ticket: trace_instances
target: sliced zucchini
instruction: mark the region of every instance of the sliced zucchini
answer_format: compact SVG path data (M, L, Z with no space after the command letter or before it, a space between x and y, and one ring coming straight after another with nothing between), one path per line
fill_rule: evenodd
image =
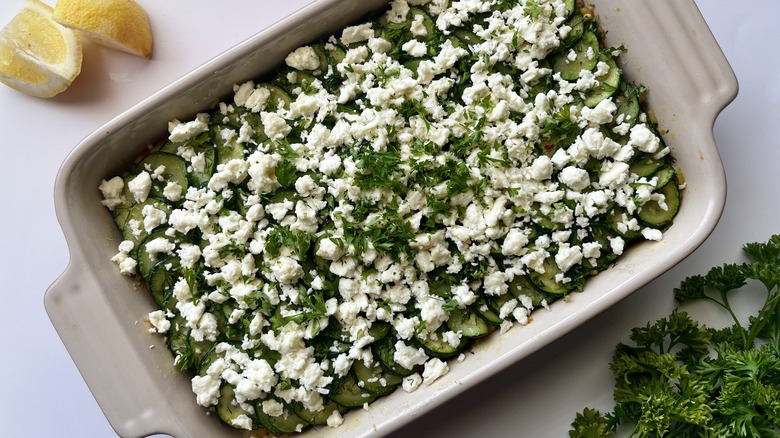
M515 298L514 296L508 293L507 294L496 296L485 296L485 301L490 309L496 314L500 317L501 309L505 303Z
M679 209L680 201L680 193L677 185L673 183L669 183L660 189L660 193L664 195L664 202L667 208L665 210L656 200L650 200L640 207L637 213L639 220L652 227L661 228L668 226L676 215Z
M556 281L556 276L561 272L557 264L552 256L546 258L543 264L544 272L540 273L532 270L528 275L530 282L539 289L544 292L557 295L562 295L568 293L573 289L570 283L565 284Z
M211 347L206 354L202 354L200 360L195 363L193 367L196 372L201 376L203 376L207 374L208 369L214 361L222 355L216 353L215 346Z
M487 322L494 325L500 325L503 321L498 314L493 311L488 305L484 298L480 297L471 307L474 312Z
M173 287L179 277L178 268L180 264L180 259L176 256L171 256L157 263L149 275L149 279L147 283L148 287L153 298L160 308L173 311L175 308L176 300L173 294Z
M346 53L344 49L338 46L333 46L326 49L325 48L327 57L328 63L331 66L335 69L336 65L342 62L346 58Z
M628 214L625 209L619 206L614 206L607 216L607 222L613 233L620 236L626 240L633 240L641 236L641 230L631 230L625 229L621 231L621 227L618 225L624 220L624 216L631 218L632 216Z
M204 364L204 362L209 360L215 350L216 342L206 340L196 341L193 336L190 336L189 341L192 352L194 358L195 368L197 368Z
M215 304L208 310L213 314L214 314L217 320L217 330L227 341L240 342L244 336L244 331L240 323L233 324L229 324L229 318L235 307L227 303L224 303L220 305Z
M568 14L570 16L574 13L576 6L576 0L564 0L565 7Z
M591 230L589 235L592 242L599 243L601 247L600 256L596 259L594 269L598 271L605 269L618 257L616 254L611 251L611 245L609 239L615 236L615 233L605 224L600 223L591 227Z
M189 333L190 329L186 326L186 320L180 314L176 314L170 321L171 325L167 333L166 340L168 348L173 354L175 360L174 364L181 370L187 370L191 368L195 365L194 355L192 353L189 341Z
M319 65L317 69L312 72L312 76L320 76L325 73L328 69L329 61L327 53L322 43L318 43L311 46L317 55L319 60Z
M144 220L143 209L148 205L162 211L169 216L173 208L170 204L153 198L148 198L144 201L133 205L129 210L122 229L123 238L133 242L138 248L138 243L144 240L150 234L144 229L143 222Z
M169 228L165 227L162 227L155 230L151 233L140 243L136 249L136 257L138 265L138 271L144 280L149 281L149 276L153 269L161 260L157 257L152 258L146 247L147 244L157 238L164 238L172 242L175 240L172 237L167 235Z
M581 14L577 13L570 16L565 24L571 28L567 35L562 39L559 48L557 49L557 53L566 52L581 39L585 31L586 18Z
M656 159L651 155L647 155L639 156L637 160L630 165L629 170L631 173L635 174L639 177L649 177L658 171L665 163L663 160Z
M533 208L535 212L532 219L534 224L540 227L545 230L550 231L558 230L561 226L561 224L555 222L551 219L549 214L545 214L541 212L540 205L542 205L536 202Z
M259 400L255 402L255 414L259 424L266 428L270 432L274 434L283 434L299 432L310 425L295 413L292 409L281 400L276 400L284 405L282 414L275 416L271 416L264 412L262 406L263 400Z
M441 358L447 358L455 356L464 350L468 343L468 338L464 337L460 338L460 343L456 346L452 346L443 338L443 334L446 330L446 326L442 326L433 333L429 333L424 337L419 334L415 336L415 339L429 356Z
M234 137L229 140L222 142L217 147L216 158L216 165L225 164L234 159L245 159L245 149L243 144L239 143L235 137Z
M305 421L313 426L322 425L326 425L328 419L335 410L342 414L346 413L348 409L328 399L325 399L323 409L318 411L311 411L302 406L302 404L298 402L291 403L290 406L297 415Z
M654 173L653 177L657 178L656 188L660 189L664 187L669 183L675 179L676 173L672 166L664 165Z
M639 116L641 108L639 96L643 90L624 81L620 83L617 95L612 97L617 107L614 118L615 122L626 123L630 126L635 125Z
M153 175L162 167L164 169L159 175L159 180L152 176L152 187L149 196L163 199L164 195L163 191L167 183L174 183L179 185L182 189L182 193L186 193L187 189L189 185L186 160L177 155L164 152L156 152L148 155L140 161L136 168L139 173L144 170Z
M458 29L453 32L454 37L466 44L466 48L470 51L474 51L471 48L472 46L480 44L484 42L484 40L473 32L465 29Z
M290 93L297 88L300 87L302 92L305 94L311 94L312 88L314 83L317 79L314 75L308 72L301 71L297 71L294 76L294 80L291 81L287 80L286 88ZM328 62L326 57L324 62ZM323 61L321 58L321 66Z
M459 38L453 34L452 34L448 36L447 36L446 40L449 40L454 48L461 48L465 50L470 51L470 50L467 44L466 44ZM435 52L438 53L438 50Z
M408 25L410 29L407 35L407 39L411 39L414 38L421 41L426 41L431 39L438 34L434 21L429 14L419 7L412 7L409 12L408 19ZM425 27L426 31L425 35L414 35L411 31L411 25L416 20L421 20L424 27Z
M543 301L547 300L548 302L552 302L555 297L547 295L547 294L540 291L535 287L532 284L525 275L515 275L509 285L509 293L520 301L524 296L530 298L533 306L535 308L541 305Z
M379 396L388 394L394 391L402 382L403 377L388 371L377 362L367 367L362 360L356 360L353 364L352 369L355 379L359 382L359 386L371 393Z
M256 416L242 407L235 401L234 386L230 384L224 384L220 389L220 394L216 408L216 412L218 416L223 422L232 427L238 429L245 429L237 425L236 421L241 416L245 416L252 419Z
M372 403L378 396L359 386L357 381L352 373L348 373L347 375L332 384L328 397L335 402L344 407L351 408L361 407L366 403Z
M272 112L281 108L288 109L293 100L289 93L277 86L269 84L261 85L271 93L266 103L266 111Z
M451 312L447 321L447 325L450 330L461 333L463 336L471 338L478 338L486 335L490 332L490 328L484 319L477 315L474 311L467 307L463 309L456 309Z
M202 144L185 145L192 148L195 156L203 155L203 168L196 168L190 164L187 169L189 185L199 187L208 182L215 171L216 163L216 149L211 145L203 145ZM179 155L179 148L183 145L175 143L166 143L172 145L170 149L164 145L162 152L169 152ZM226 125L220 125L221 128L233 129ZM186 193L183 190L182 194Z
M408 13L407 19L399 23L392 23L388 21L385 14L380 18L376 26L379 30L378 34L383 38L393 43L415 39L422 41L428 40L438 34L433 20L429 14L419 7L411 7ZM412 22L419 16L421 17L422 23L426 30L425 35L414 35L411 30ZM400 47L401 43L396 45Z
M403 376L408 376L414 373L414 370L407 369L396 363L394 358L395 352L395 341L394 336L388 336L378 341L375 341L372 345L372 351L374 358L378 360L382 366L392 373Z
M555 58L552 65L553 70L559 72L563 79L571 81L579 78L581 70L593 70L596 66L598 62L599 47L597 35L591 31L586 31L572 49L576 55L574 59L570 61L567 50L558 54Z
M382 321L375 321L368 330L368 334L376 340L382 339L387 336L391 329L391 325L389 323Z
M613 57L603 53L601 53L598 60L607 64L608 68L606 73L596 78L599 82L599 85L585 93L586 95L584 101L585 105L592 108L599 104L603 100L612 96L619 87L622 71L617 65Z

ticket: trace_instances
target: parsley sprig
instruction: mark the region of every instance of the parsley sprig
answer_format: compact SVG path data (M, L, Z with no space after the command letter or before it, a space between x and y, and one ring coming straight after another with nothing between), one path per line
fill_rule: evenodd
M780 235L774 235L767 242L745 244L743 250L750 261L739 264L728 264L710 269L705 275L687 277L673 293L680 304L704 299L724 309L734 319L734 324L719 330L709 328L693 320L685 311L677 310L652 324L632 329L630 338L634 345L618 344L610 367L616 378L614 411L606 414L587 408L576 416L568 436L574 438L614 437L620 427L627 429L630 437L780 437L780 258ZM743 326L733 309L729 298L749 284L757 283L766 289L766 297L758 312Z

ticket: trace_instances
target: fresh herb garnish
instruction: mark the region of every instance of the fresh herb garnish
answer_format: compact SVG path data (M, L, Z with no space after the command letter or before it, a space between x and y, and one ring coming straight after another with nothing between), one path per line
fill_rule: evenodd
M536 19L539 15L545 8L532 0L526 2L524 9L524 13L532 18L532 19Z
M266 244L266 249L272 256L277 257L282 254L282 249L286 247L290 249L299 259L303 260L311 245L313 236L305 232L292 230L288 227L279 225L274 225L272 230L269 232Z
M725 309L734 321L734 325L718 330L706 327L691 319L687 313L677 309L670 315L644 327L633 328L630 336L633 346L618 344L611 367L616 377L614 396L616 404L613 412L604 414L588 408L576 416L568 436L574 438L613 437L621 426L629 429L632 437L780 437L780 281L780 235L774 235L766 243L749 243L742 248L750 261L740 264L725 264L711 269L707 274L687 277L673 293L680 304L696 300L707 300ZM766 297L757 314L749 318L747 325L742 325L729 300L731 294L757 283L766 289Z
M358 186L363 189L388 188L399 192L403 187L398 178L401 168L400 166L402 161L400 155L394 152L378 152L371 150L363 150L361 151L356 151L354 155L356 160L357 168L361 170L361 174L356 177L356 181Z
M411 251L409 246L415 235L414 231L409 223L398 215L398 203L394 201L385 205L382 215L376 215L366 223L344 222L344 242L353 246L356 253L361 254L369 250L369 242L375 250L397 259L401 253L407 253Z

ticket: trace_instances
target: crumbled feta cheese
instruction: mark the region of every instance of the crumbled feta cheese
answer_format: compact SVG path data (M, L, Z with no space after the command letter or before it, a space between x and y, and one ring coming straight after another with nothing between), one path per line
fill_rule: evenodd
M414 18L411 23L410 30L413 36L424 37L428 36L428 30L424 23L424 16L421 14L416 14Z
M158 237L145 244L145 249L149 256L153 261L157 259L158 254L170 254L175 248L175 244L168 239L163 237Z
M165 333L171 328L171 323L166 318L165 312L162 310L158 310L148 313L148 319L152 327L149 332Z
M235 418L231 421L231 425L239 429L247 430L251 430L253 427L253 422L251 418L245 414L240 414Z
M281 416L284 412L284 405L278 401L273 399L269 399L262 402L262 409L264 413L272 417L276 417Z
M573 266L581 261L582 257L581 247L577 245L571 246L567 244L561 244L555 257L556 263L562 272L566 272Z
M407 369L411 369L418 365L425 363L428 357L422 348L415 348L407 345L402 341L398 340L395 344L394 362Z
M133 195L136 202L139 203L144 202L147 198L150 192L152 185L151 175L147 171L142 171L135 177L128 182L128 189Z
M334 409L332 413L327 418L326 422L329 427L335 428L343 424L343 418L340 413L337 409Z
M576 191L581 191L590 185L590 175L586 170L572 166L569 166L562 169L559 176L560 181Z
M183 189L178 183L174 182L168 182L163 190L163 194L165 198L172 202L178 202L181 198Z
M134 245L132 241L123 241L119 246L119 251L116 255L112 257L112 261L117 264L122 274L129 276L135 274L136 271L137 261L133 258L129 256L129 252L133 249Z
M646 124L637 124L631 128L630 135L629 144L643 152L654 153L658 151L660 146L660 139L648 128Z
M386 14L388 22L393 23L400 23L406 20L410 9L409 5L407 0L392 0L391 4L391 8Z
M204 376L196 376L192 378L192 389L196 396L196 400L199 405L206 407L218 404L219 392L221 384L221 379L208 374Z
M167 214L162 210L158 209L151 205L146 205L142 208L143 222L143 227L145 231L150 232L162 224L166 222L167 218Z
M345 28L342 33L341 42L346 45L368 40L370 38L374 37L374 31L370 22Z
M208 130L209 115L205 113L201 113L197 115L195 120L189 122L183 123L176 121L169 123L169 140L173 142L183 142L195 136Z
M647 228L643 228L641 232L644 238L649 240L660 241L662 238L662 233L660 230L652 228L646 227Z
M122 194L124 187L124 181L119 175L108 180L102 180L99 188L104 198L101 202L105 206L112 211L125 201L122 196Z
M315 70L319 68L320 64L320 59L315 50L309 46L303 46L290 53L285 60L288 66L300 70Z
M403 44L402 48L405 52L414 57L421 57L427 54L427 46L423 43L415 39L413 39Z
M248 81L239 85L234 85L233 89L234 93L234 103L238 106L245 106L247 100L254 90L256 85L252 81Z
M424 371L422 377L426 384L432 384L434 381L448 373L449 369L447 363L438 358L434 358L429 360L425 364Z
M617 255L621 255L623 252L625 242L624 241L620 236L614 236L616 237L611 237L609 240L610 245L613 253Z
M617 109L616 104L610 99L605 99L601 101L592 109L587 107L583 108L581 113L583 118L592 123L602 125L612 121L613 114Z
M303 270L301 266L297 261L290 257L282 256L275 261L270 267L276 279L283 284L294 284L303 274Z
M265 87L261 87L259 88L253 89L245 99L244 106L254 112L259 112L263 110L268 99L271 95L270 91ZM238 134L237 141L243 143L249 141L252 134L254 134L254 130L248 122L244 120ZM235 131L231 130L222 130L223 137L226 142L228 142L235 137Z
M317 256L322 258L326 260L338 260L341 256L344 251L329 238L326 238L319 241L319 247L316 253Z
M291 131L291 127L287 123L284 118L280 117L277 113L261 112L261 119L265 129L266 135L272 139L279 139L283 138Z
M413 392L419 387L423 380L419 373L415 373L410 375L403 378L402 383L402 388L407 392Z
M602 165L602 171L599 177L599 184L604 187L612 187L620 185L626 182L629 176L629 164L622 162L607 162Z
M135 245L133 242L128 240L125 240L120 243L118 247L119 251L126 253L128 253L134 249Z
M552 163L549 157L543 155L536 158L529 169L529 174L530 178L537 180L544 180L549 178L552 174L553 168Z

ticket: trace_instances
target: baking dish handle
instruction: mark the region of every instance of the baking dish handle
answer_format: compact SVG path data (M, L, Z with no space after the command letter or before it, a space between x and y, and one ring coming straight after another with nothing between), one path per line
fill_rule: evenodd
M150 385L153 379L144 371L145 367L138 363L139 355L128 355L128 347L131 343L126 330L116 323L116 319L88 267L81 265L83 259L72 257L70 263L62 275L49 287L44 297L45 308L58 334L109 422L116 432L123 437L145 437L159 432L182 437L180 426L175 423L176 415L172 412L163 388ZM84 312L89 308L90 318L79 318ZM100 326L100 331L91 329Z

